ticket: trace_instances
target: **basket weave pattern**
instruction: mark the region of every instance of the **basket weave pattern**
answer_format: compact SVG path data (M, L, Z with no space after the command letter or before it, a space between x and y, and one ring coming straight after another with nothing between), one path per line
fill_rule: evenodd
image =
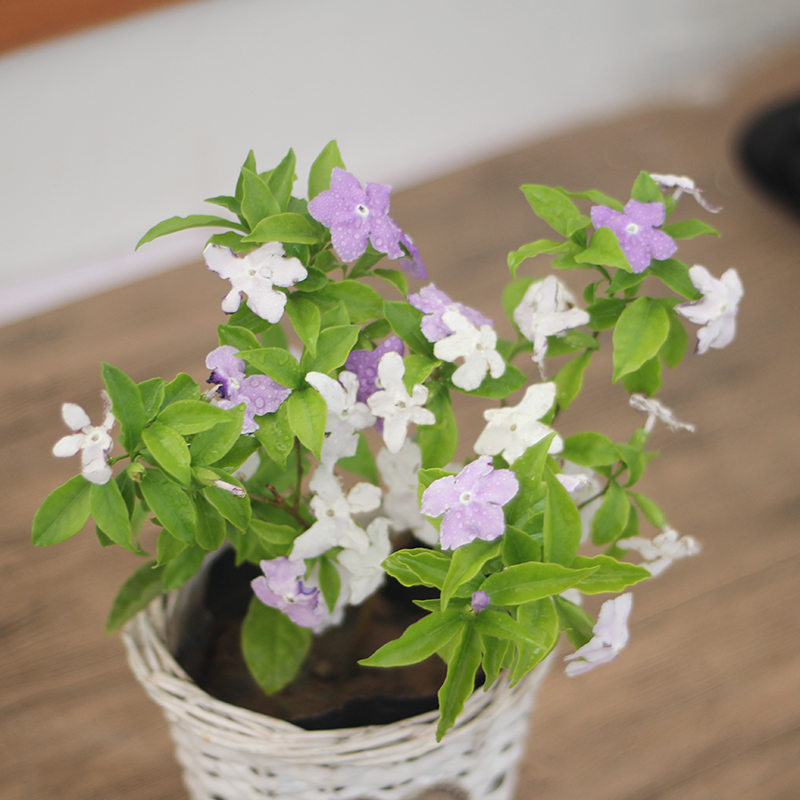
M184 768L184 780L193 800L260 800L277 797L286 800L415 800L452 797L456 800L507 800L513 797L517 763L524 748L534 691L548 669L549 658L511 689L501 679L486 692L479 690L467 701L464 712L439 744L434 737L439 714L435 711L390 724L336 730L306 731L292 724L216 700L196 686L165 647L166 614L164 601L157 600L127 625L124 635L129 664L151 698L161 706L170 725L178 760Z

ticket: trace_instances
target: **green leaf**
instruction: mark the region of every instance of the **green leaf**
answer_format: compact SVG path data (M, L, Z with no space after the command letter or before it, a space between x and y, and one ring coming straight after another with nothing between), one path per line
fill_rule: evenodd
M232 228L246 232L246 228L240 223L216 216L204 215L191 215L184 218L175 216L157 224L148 231L138 242L135 249L162 236L179 231L199 227L215 227Z
M688 337L682 322L674 311L668 310L669 326L669 332L665 341L660 350L660 355L666 365L670 368L674 368L680 364L686 352L688 344Z
M541 561L542 549L538 542L525 532L513 526L507 526L502 539L502 556L505 566Z
M95 521L104 534L115 543L129 550L134 550L131 527L128 508L116 480L111 480L104 485L91 484L90 496L91 506L91 513Z
M130 453L134 452L139 446L141 432L145 424L145 412L141 394L138 386L125 373L109 364L102 362L102 377L111 400L113 413L121 428L121 440L124 448Z
M573 646L578 649L592 639L594 621L582 608L560 596L553 598L558 615L560 626Z
M230 324L222 324L218 326L218 339L221 346L229 345L234 347L238 350L251 350L261 348L261 344L253 332L247 328Z
M480 665L482 656L481 634L471 625L463 625L461 638L448 664L447 676L438 694L439 699L440 717L437 727L436 738L440 742L446 731L451 728L462 711L465 703L475 690L475 676Z
M576 568L584 568L598 566L597 570L579 583L576 587L579 591L585 594L614 593L621 592L627 587L647 578L651 577L651 573L643 567L619 561L603 554L592 557L577 556L572 564Z
M310 266L307 270L308 274L306 278L294 285L295 290L306 294L313 293L317 293L329 286L331 282L324 272L316 267ZM317 299L322 300L319 296ZM286 246L291 248L291 245Z
M291 293L286 308L291 323L296 333L312 356L316 356L316 350L321 324L321 315L318 306L313 302L297 293Z
M592 543L599 545L611 543L620 537L627 523L630 510L630 503L626 493L615 481L611 481L606 492L602 503L595 513L592 522Z
M664 203L664 197L660 188L647 171L641 171L634 183L631 192L631 198L641 203L658 202Z
M204 202L220 206L239 216L241 212L241 203L237 198L232 196L223 195L205 199Z
M200 389L193 379L187 373L179 373L174 379L165 385L164 399L162 403L162 409L180 400L191 399L198 399L200 395Z
M624 375L639 369L643 363L657 355L669 332L669 318L663 305L647 297L640 297L625 309L619 318L612 337L614 350L613 355L614 367L613 379L614 384Z
M691 239L701 235L708 234L714 235L719 237L720 233L714 228L701 220L695 219L691 219L686 221L662 225L660 229L669 236L674 239L683 240Z
M578 192L569 191L559 186L560 191L564 192L569 198L588 200L595 204L605 206L621 212L624 207L622 203L614 198L597 190L590 190Z
M375 462L368 442L363 432L359 434L358 444L356 452L353 456L339 459L337 463L338 466L361 477L375 485L379 485L379 478Z
M648 396L653 396L657 392L661 385L661 373L662 371L660 359L657 356L644 362L640 368L621 377L621 382L624 388L630 393L642 393Z
M327 406L325 401L315 389L309 388L294 391L286 401L289 427L303 445L311 451L318 460L321 456L321 450L323 442L327 417Z
M183 542L190 544L195 541L197 522L196 514L194 505L187 494L159 471L154 469L147 469L144 474L139 485L147 505L156 516L161 525L165 528L176 538Z
M245 411L245 404L239 404L228 412L229 419L217 424L208 430L198 433L193 437L190 447L191 463L195 466L204 466L216 463L230 452L239 439L241 432Z
M199 546L207 551L214 551L220 548L225 541L226 531L225 521L218 511L199 493L195 493L194 498L198 522L197 527L196 539Z
M157 561L157 566L163 566L178 557L187 547L187 543L177 539L169 533L166 529L162 529L158 534L156 547Z
M191 473L190 468L191 458L188 446L184 438L175 429L157 422L142 431L142 438L145 445L160 467L171 475L183 485L188 486L191 481Z
M257 173L256 161L253 150L251 149L240 171L235 192L235 199L241 202L243 196L244 184L244 177L243 173L245 169L247 169L255 173Z
M242 627L242 650L248 669L261 688L269 695L277 692L293 680L305 659L311 644L312 634L310 629L299 627L280 611L265 605L253 596Z
M629 496L633 498L636 504L644 515L648 522L660 530L664 528L667 524L665 516L659 507L649 498L639 493L629 492Z
M537 601L521 605L517 610L517 622L528 631L530 637L535 640L535 644L526 644L522 643L517 646L517 655L512 666L509 676L510 686L514 685L549 654L557 644L559 636L558 615L552 600L548 598L543 598Z
M373 267L383 259L386 254L375 249L369 242L367 248L363 255L359 257L353 266L350 272L350 278L355 279L363 276L369 274Z
M615 267L628 272L633 271L620 245L616 235L610 228L602 227L593 232L588 249L573 257L578 264L589 264Z
M509 652L514 650L512 643L506 639L499 639L495 637L486 635L482 635L483 658L482 663L482 668L485 674L484 692L495 683L511 656Z
M146 422L152 420L158 412L163 402L165 393L165 381L161 378L154 378L138 384L139 391L142 399Z
M162 585L163 567L155 567L155 561L151 561L138 568L131 577L127 579L114 599L105 627L106 634L110 634L118 630L138 613L148 607L152 601L162 593Z
M527 383L528 379L524 373L514 366L507 364L503 375L498 378L493 378L487 374L478 389L467 391L453 387L464 394L491 399L504 399Z
M330 612L333 612L341 590L341 580L339 572L334 564L330 559L324 557L319 560L319 583L323 598Z
M613 442L601 434L593 432L584 432L567 437L564 442L564 449L560 455L565 459L579 465L592 467L613 465L620 460L619 452Z
M182 435L189 435L209 430L218 424L230 421L231 417L230 412L203 401L191 399L185 399L174 402L163 409L157 418L158 423L170 427Z
M507 613L490 609L486 609L478 614L473 622L474 628L484 635L493 636L498 638L507 639L520 644L524 643L535 645L539 642L525 627L521 625Z
M535 282L533 278L526 278L515 279L504 287L502 295L502 306L505 314L514 326L515 330L519 329L513 318L514 312L521 302L530 286ZM512 257L510 253L509 259Z
M261 243L277 241L283 243L316 244L321 240L318 232L306 218L300 214L289 212L285 212L262 219L242 241Z
M586 351L563 366L554 379L556 386L556 401L562 410L566 409L572 402L581 390L584 373L591 360L591 351Z
M263 520L251 519L249 531L253 533L260 539L269 544L287 551L283 554L287 555L292 548L295 540L299 534L298 530L289 525L284 525Z
M702 298L702 293L697 290L692 283L689 276L689 267L676 259L667 259L663 261L653 260L647 272L650 276L659 278L666 286L690 301L695 301Z
M550 254L554 253L563 254L574 254L579 251L579 247L573 242L561 242L545 239L541 239L525 245L515 251L509 252L507 260L510 272L514 278L519 266L523 261L541 254Z
M431 359L435 358L433 351L433 344L428 341L422 333L420 327L423 314L407 302L393 301L385 301L384 306L384 314L394 333L402 339L412 352L425 356Z
M237 497L230 492L213 485L202 488L202 492L204 496L219 513L235 527L240 530L245 530L250 523L251 515L251 508L249 496ZM220 479L241 488L241 482L219 469L218 474Z
M455 591L474 577L479 574L484 564L499 555L502 543L498 541L485 541L478 539L454 550L441 592L441 604L442 610L446 610L449 602Z
M259 418L260 427L255 433L256 438L265 449L268 455L279 467L284 468L288 457L294 445L294 436L291 429L288 416L288 404L283 402L276 412L264 415Z
M301 385L306 370L302 370L294 356L286 350L277 348L263 348L259 349L240 352L237 356L281 385L294 390Z
M529 562L508 567L501 572L490 575L480 584L480 590L487 592L493 605L502 606L512 606L519 605L560 593L577 584L594 570L571 569L556 563Z
M344 303L341 301L334 306L328 309L322 314L320 322L320 329L325 329L331 327L341 326L350 324L350 318ZM360 336L363 336L363 330Z
M57 544L70 538L82 530L91 512L91 484L80 475L77 475L50 493L34 515L32 526L32 543L38 546Z
M243 168L241 173L243 180L243 195L241 205L241 211L251 230L255 229L258 223L264 219L281 213L281 209L266 182L253 172L248 169Z
M202 547L186 547L178 556L165 565L163 575L163 592L169 592L181 588L186 582L197 574L203 564L206 553Z
M386 269L375 269L372 274L393 286L405 297L408 295L408 280L405 275L400 270Z
M586 310L590 315L590 321L587 326L593 330L600 331L609 329L613 327L622 313L627 307L627 303L622 298L599 298L587 306Z
M434 383L430 385L428 400L425 406L436 416L436 424L427 426L418 426L416 436L416 440L420 447L422 455L422 464L424 468L443 467L452 461L458 445L458 433L457 422L453 411L448 389L440 383Z
M628 272L624 270L617 270L614 274L612 281L606 290L607 295L612 295L621 291L632 290L639 287L647 275L646 273L639 273L639 274Z
M310 170L308 186L308 197L310 201L324 191L330 188L331 175L333 168L345 169L336 141L332 140L326 146L314 162Z
M535 214L546 222L559 233L566 237L572 236L576 231L584 229L590 225L589 218L581 214L578 208L566 195L562 190L542 185L527 184L520 187Z
M405 586L423 585L442 589L449 567L450 557L441 551L435 551L424 548L402 549L391 554L384 562L383 566L387 573L396 579Z
M580 544L581 536L581 523L579 511L566 489L549 469L545 469L544 476L547 486L547 503L545 508L543 538L543 552L545 561L558 563L567 566L571 564Z
M360 330L359 325L345 325L327 328L321 331L318 339L317 354L314 358L310 353L304 351L300 364L301 371L305 374L311 371L316 371L326 374L343 365L357 340Z
M358 662L363 666L372 667L388 667L403 666L420 662L433 655L466 626L459 610L451 609L446 611L436 611L407 627L399 638L384 645L371 656Z
M326 290L326 296L336 301L344 302L348 312L351 322L362 324L384 316L384 301L378 292L370 286L353 280L343 280L329 285Z
M277 202L281 210L287 210L291 196L295 178L296 158L293 150L291 148L288 153L277 167L270 174L267 182L273 196Z

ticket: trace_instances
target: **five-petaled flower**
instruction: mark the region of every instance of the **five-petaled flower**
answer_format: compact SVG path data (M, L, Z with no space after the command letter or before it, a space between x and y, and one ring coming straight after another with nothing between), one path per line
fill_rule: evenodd
M92 483L102 485L108 483L112 476L112 470L107 462L107 458L113 447L114 441L109 432L115 423L115 418L112 412L110 399L107 393L103 390L104 418L100 426L92 426L89 417L82 407L73 403L63 403L62 408L62 417L67 426L75 432L60 439L53 448L53 454L58 457L71 457L81 451L81 473L85 479Z
M561 336L571 329L588 324L590 317L586 311L575 307L575 299L566 286L552 274L540 281L532 283L513 313L513 318L524 337L533 343L533 360L542 372L548 345L547 336Z
M386 447L391 453L396 453L401 449L406 438L408 425L414 423L418 425L433 425L436 421L434 413L423 407L428 398L428 389L420 384L413 385L411 395L407 390L403 381L405 366L402 358L398 353L391 351L381 357L378 367L378 375L380 383L383 388L370 396L367 401L370 411L383 420L383 436Z
M352 518L352 514L362 513L375 510L380 505L381 491L379 487L364 482L356 484L346 496L338 479L326 465L321 465L316 471L309 485L314 495L310 503L311 509L317 521L295 540L290 557L293 561L316 557L336 546L353 549L362 554L366 552L370 543L368 535Z
M659 575L675 560L695 555L700 552L700 545L694 537L690 536L680 537L677 531L666 525L661 532L651 540L641 537L631 537L619 540L617 546L625 550L634 550L640 553L645 562L641 565L648 570L653 577Z
M431 283L424 287L417 293L413 293L408 296L409 303L424 314L421 324L422 333L431 342L436 342L449 336L454 332L443 320L443 315L449 311L458 311L477 328L481 328L486 325L493 326L492 321L476 310L453 301L448 295Z
M689 269L689 277L695 288L703 294L703 298L698 301L684 303L676 306L675 310L694 323L703 326L699 329L695 353L700 354L704 353L710 348L724 348L734 339L736 328L736 316L739 303L743 295L743 287L737 272L734 268L729 269L717 280L704 266L696 265Z
M270 560L261 560L260 565L264 575L255 578L250 584L257 598L266 605L277 609L285 614L296 624L301 627L314 628L321 622L325 611L321 598L319 589L306 586L303 580L306 572L305 561L292 561L283 556Z
M604 206L593 206L590 211L591 220L595 230L603 227L608 228L616 234L621 248L634 273L642 273L650 264L652 259L663 260L673 255L677 248L674 240L665 233L656 229L665 222L665 208L662 202L643 203L632 199L624 206L624 213Z
M244 402L245 412L242 429L242 433L252 433L260 428L254 417L276 411L291 393L290 389L282 386L266 375L245 376L245 365L243 360L236 357L238 349L230 345L224 345L217 348L207 356L206 367L212 370L208 383L217 385L215 405L228 410Z
M489 371L492 378L499 378L504 374L506 366L505 362L496 349L497 335L489 325L484 325L477 329L459 310L449 310L442 315L442 321L452 332L449 336L436 342L434 346L434 356L449 363L462 356L465 362L457 368L451 378L454 385L466 391L478 389Z
M632 606L632 593L626 593L603 603L596 623L592 630L593 638L574 653L566 657L564 661L570 661L566 668L566 674L571 677L587 672L598 665L613 661L627 643L629 636L627 622Z
M399 244L404 234L389 215L391 186L371 182L366 184L366 191L353 175L339 168L334 168L331 176L330 189L322 192L309 202L308 211L312 217L330 229L332 245L338 257L344 262L354 261L366 251L368 241L377 250L386 254L391 260L405 256Z
M326 437L323 443L321 458L322 463L332 466L338 459L355 455L358 443L357 432L375 424L375 418L364 403L357 400L359 385L358 377L352 372L342 370L337 380L319 372L309 372L306 376L307 382L321 394L327 405Z
M529 385L523 398L517 406L485 410L484 416L488 423L473 447L478 454L493 455L502 454L507 463L511 464L524 453L527 449L553 432L552 428L538 421L551 409L555 401L556 385L552 382ZM547 451L552 454L560 452L563 448L563 440L556 434Z
M287 295L273 287L288 288L307 277L308 272L298 258L285 258L283 245L278 242L269 242L244 256L238 256L230 249L210 243L204 250L204 256L209 269L231 282L231 291L223 298L222 309L227 315L235 312L240 308L242 291L247 294L247 305L255 314L273 324L279 322L287 302Z
M517 493L519 486L517 478L511 470L493 468L492 459L487 456L483 456L469 464L457 475L449 475L435 481L423 492L421 508L423 514L432 517L443 516L440 528L440 541L442 549L455 549L478 539L489 541L495 540L503 534L505 529L505 520L502 506L509 502Z
M379 516L369 524L366 531L369 541L367 549L362 553L350 548L344 549L337 557L337 562L349 572L349 603L355 605L359 604L375 591L385 580L385 572L382 567L382 562L391 554L391 545L389 539L389 520Z

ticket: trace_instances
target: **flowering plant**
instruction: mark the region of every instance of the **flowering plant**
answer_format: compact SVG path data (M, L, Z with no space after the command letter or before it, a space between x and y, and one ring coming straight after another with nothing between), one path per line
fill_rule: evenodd
M634 489L655 453L645 448L654 423L691 430L657 400L663 364L672 369L684 358L688 340L681 318L700 325L696 353L730 343L742 289L734 269L715 279L703 266L688 267L674 257L678 240L717 232L700 220L667 223L684 191L714 213L689 178L640 173L625 204L597 191L574 192L538 185L521 187L532 209L560 238L534 241L509 254L510 281L501 298L517 338L499 339L491 321L429 283L409 294L409 280L427 280L427 270L414 244L388 214L390 186L360 182L346 170L333 141L311 167L307 201L293 196L295 160L292 150L275 169L259 173L252 152L242 167L235 194L209 199L236 217L176 216L152 228L139 243L192 226L226 227L211 237L203 253L209 269L231 284L221 303L228 320L218 328L219 345L207 355L208 388L186 375L137 383L114 366L103 364L105 418L97 428L79 405L64 403L63 419L72 432L55 444L55 456L82 455L81 472L47 497L33 521L33 543L44 546L67 540L93 516L101 545L116 544L144 557L139 535L148 517L159 527L154 554L124 585L113 604L107 630L116 630L160 594L179 588L199 570L207 554L229 543L240 561L261 566L241 635L245 660L264 691L274 693L294 679L314 635L341 622L346 606L363 603L388 575L408 587L426 586L436 597L415 601L427 614L361 663L383 667L411 664L438 654L449 667L440 692L439 738L453 725L482 668L487 688L502 674L513 685L554 649L562 631L574 647L565 670L573 676L616 657L627 641L632 586L699 549L694 539L676 534L654 501ZM612 381L621 383L646 421L624 443L594 431L560 438L553 425L580 391L584 373L608 338L614 353ZM485 425L465 466L452 465L459 441L450 393L455 391L486 399ZM587 269L597 273L579 302L556 276L516 277L523 262L547 253L558 270ZM618 594L603 604L596 621L580 606L582 594ZM641 295L646 277L658 280L677 297ZM387 299L369 282L381 280L400 299ZM639 530L642 518L658 531L650 538ZM412 546L392 544L404 531ZM548 380L547 373L558 356L562 365ZM115 424L122 453L113 455ZM574 201L592 204L587 216Z

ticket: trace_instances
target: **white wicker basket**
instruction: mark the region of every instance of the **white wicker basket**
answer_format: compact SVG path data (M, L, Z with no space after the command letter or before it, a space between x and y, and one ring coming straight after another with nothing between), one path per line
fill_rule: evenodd
M308 731L286 722L221 702L201 690L174 660L166 645L168 604L160 598L126 626L124 639L131 668L152 699L161 706L169 722L178 760L183 767L185 783L193 800L260 800L277 797L286 800L440 800L509 800L513 795L518 761L524 748L534 691L548 670L550 657L511 690L502 679L486 692L480 689L468 700L462 715L440 744L435 739L438 710L391 724L334 730Z

